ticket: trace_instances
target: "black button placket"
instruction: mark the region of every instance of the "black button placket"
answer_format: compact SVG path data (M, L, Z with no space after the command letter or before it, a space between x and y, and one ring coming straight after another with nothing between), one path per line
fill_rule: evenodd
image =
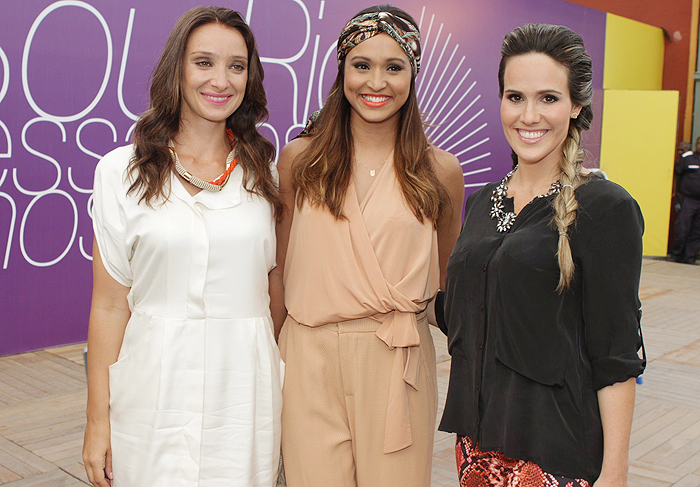
M486 328L488 317L488 311L485 305L488 301L488 287L489 265L495 254L502 245L506 236L511 232L512 228L508 232L499 234L500 237L497 244L486 257L482 270L482 283L483 294L482 301L480 305L481 317L481 326L480 335L478 339L477 363L479 364L479 369L477 372L479 378L475 383L474 387L475 391L479 396L477 402L477 415L476 424L478 433L476 440L479 444L482 440L482 432L480 427L482 423L482 413L481 384L483 383L484 369L484 347L486 335Z

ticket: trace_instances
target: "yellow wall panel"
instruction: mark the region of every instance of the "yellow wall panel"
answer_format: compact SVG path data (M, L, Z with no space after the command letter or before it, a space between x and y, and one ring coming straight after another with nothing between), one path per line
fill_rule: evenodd
M678 91L637 91L605 90L601 143L601 167L610 179L624 187L639 203L645 219L644 245L644 256L665 256L667 252L668 233L679 95Z
M664 37L662 29L608 13L606 22L605 65L603 85L604 89L657 90L662 90L664 50Z

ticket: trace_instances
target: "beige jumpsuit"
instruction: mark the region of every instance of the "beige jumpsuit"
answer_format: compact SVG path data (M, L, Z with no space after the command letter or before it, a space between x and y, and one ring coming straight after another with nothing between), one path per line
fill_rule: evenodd
M337 219L326 209L305 204L301 210L295 208L284 273L285 301L289 314L281 332L280 349L286 368L283 396L282 444L288 487L429 487L437 400L435 353L424 310L437 290L439 281L437 235L430 219L420 223L405 202L392 165L387 165L377 176L363 201L359 202L352 182L347 191L344 208L345 219Z

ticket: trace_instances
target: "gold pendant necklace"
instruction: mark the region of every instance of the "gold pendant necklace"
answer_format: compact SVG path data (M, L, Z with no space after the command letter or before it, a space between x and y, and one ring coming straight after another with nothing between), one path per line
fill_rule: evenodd
M378 172L380 171L383 166L393 155L394 150L392 149L387 158L376 168L370 168L361 162L356 158L355 157L355 161L363 167L368 170L371 177L375 177Z

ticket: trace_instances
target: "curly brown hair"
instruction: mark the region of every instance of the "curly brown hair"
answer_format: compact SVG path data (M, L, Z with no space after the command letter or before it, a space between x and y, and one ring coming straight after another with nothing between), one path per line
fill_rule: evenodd
M149 107L137 121L134 133L134 156L129 165L129 175L133 181L128 191L140 193L140 201L152 206L154 201L168 198L167 187L174 165L168 147L169 143L179 131L182 96L181 82L183 69L183 60L189 39L193 31L203 25L214 23L236 29L244 38L248 52L248 76L245 95L240 106L226 121L226 127L231 130L238 141L238 160L244 171L243 179L246 190L259 195L271 203L278 219L281 214L282 205L277 186L269 167L275 155L274 146L257 131L257 124L267 119L268 114L266 94L263 85L264 74L253 33L238 12L226 7L194 7L181 16L170 35L152 75Z

